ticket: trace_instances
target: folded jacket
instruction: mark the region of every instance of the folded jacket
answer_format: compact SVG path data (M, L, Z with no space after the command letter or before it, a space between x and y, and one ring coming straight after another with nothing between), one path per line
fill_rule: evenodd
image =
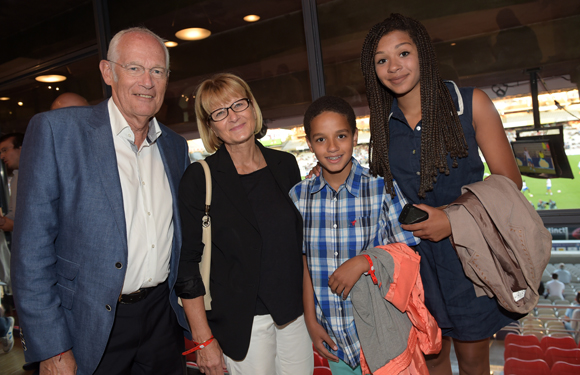
M491 175L486 180L461 187L463 195L444 209L450 221L452 232L452 241L463 266L466 276L473 282L477 296L496 297L500 305L509 311L525 314L532 310L539 300L538 289L542 275L551 255L552 237L533 207L510 179L500 175Z

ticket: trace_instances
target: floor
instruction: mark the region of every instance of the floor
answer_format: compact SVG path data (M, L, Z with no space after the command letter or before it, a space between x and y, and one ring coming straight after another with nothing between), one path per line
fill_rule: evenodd
M14 332L15 342L14 348L8 353L5 353L0 350L0 375L32 375L34 371L24 371L21 366L25 363L23 349L20 341L18 332Z
M26 371L22 370L22 366L24 363L24 356L18 333L15 333L15 345L12 351L8 353L0 353L0 375L33 375L32 371ZM504 347L503 340L490 340L490 364L493 375L499 375L503 373L504 357L503 359ZM451 352L451 359L453 375L459 375L459 371L456 357L453 350ZM190 369L187 374L190 375L199 374L199 372Z

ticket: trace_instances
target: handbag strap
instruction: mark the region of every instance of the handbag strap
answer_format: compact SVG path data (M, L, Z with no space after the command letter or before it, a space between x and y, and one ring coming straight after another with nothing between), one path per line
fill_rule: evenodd
M206 188L205 211L205 217L209 217L209 213L211 204L212 194L212 182L210 169L206 161L204 160L198 160L198 161L202 166L205 174Z

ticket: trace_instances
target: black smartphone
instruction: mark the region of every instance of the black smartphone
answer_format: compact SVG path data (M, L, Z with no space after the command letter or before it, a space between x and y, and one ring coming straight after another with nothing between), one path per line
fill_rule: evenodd
M427 212L416 207L410 203L407 203L403 208L400 215L398 219L400 223L405 224L413 224L421 222L426 220L430 217Z

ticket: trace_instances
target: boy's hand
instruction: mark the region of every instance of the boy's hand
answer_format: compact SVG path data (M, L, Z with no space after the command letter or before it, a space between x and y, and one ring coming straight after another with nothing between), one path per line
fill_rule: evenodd
M314 346L314 347L321 356L330 361L336 362L340 359L327 350L323 343L326 342L333 350L337 350L338 348L334 341L330 337L324 328L317 322L311 322L313 323L307 324L307 328Z
M412 231L414 236L431 241L436 242L448 237L452 234L451 227L448 217L442 209L433 207L423 204L416 205L416 207L426 211L429 215L429 219L416 224L404 225L400 226L405 230Z
M370 266L366 258L360 255L350 259L337 268L329 278L328 284L331 290L336 294L340 296L344 299L346 299L352 288L359 279L361 275L369 270Z

